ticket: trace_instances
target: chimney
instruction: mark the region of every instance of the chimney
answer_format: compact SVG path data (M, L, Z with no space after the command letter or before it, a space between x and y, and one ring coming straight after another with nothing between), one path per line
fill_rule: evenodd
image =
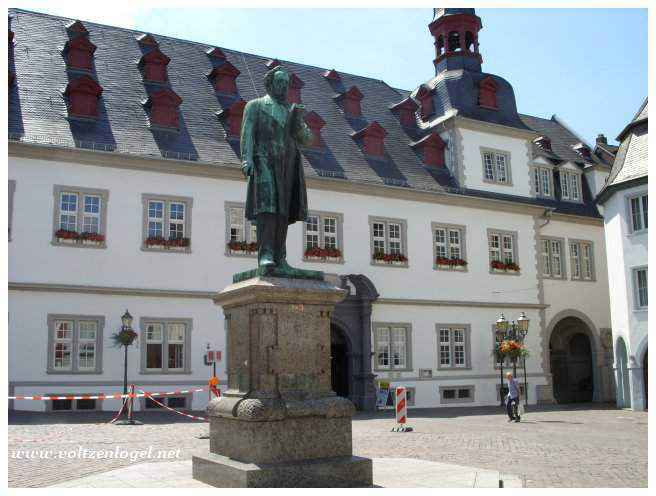
M597 138L596 139L596 144L600 144L607 145L607 139L605 135L603 134L598 134Z

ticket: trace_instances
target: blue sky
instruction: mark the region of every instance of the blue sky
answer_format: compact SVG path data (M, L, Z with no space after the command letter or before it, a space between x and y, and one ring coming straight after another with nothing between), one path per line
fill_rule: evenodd
M632 117L647 94L647 9L476 9L484 25L479 37L484 71L502 76L514 86L519 112L545 117L557 114L588 142L593 142L598 133L605 133L611 142ZM119 16L108 7L107 14L95 10L92 20L131 28L327 68L382 79L395 88L413 89L434 75L432 60L434 56L433 40L426 28L432 17L432 9L218 9L211 8L161 9L139 8ZM74 17L57 6L39 9Z

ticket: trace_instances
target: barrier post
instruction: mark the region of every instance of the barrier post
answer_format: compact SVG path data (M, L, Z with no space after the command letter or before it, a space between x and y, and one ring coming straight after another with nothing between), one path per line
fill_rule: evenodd
M397 432L412 432L412 427L406 425L407 421L407 389L403 386L399 386L395 388L395 408L396 426L391 430Z
M131 383L129 390L129 396L130 397L126 398L128 411L127 412L127 419L123 420L118 420L113 424L118 425L142 425L143 423L137 420L133 419L133 405L135 394L135 385Z

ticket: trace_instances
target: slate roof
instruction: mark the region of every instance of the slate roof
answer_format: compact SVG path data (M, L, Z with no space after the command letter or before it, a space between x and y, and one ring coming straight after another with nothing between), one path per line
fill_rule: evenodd
M647 179L648 175L648 99L645 99L635 116L619 135L618 139L622 140L617 152L611 171L604 187L598 196L598 201L603 203L614 190L623 186L629 186L642 179Z
M169 87L183 99L180 108L180 131L175 133L150 129L142 103L151 93L162 86L145 85L137 65L143 54L137 39L142 32L82 21L89 33L89 40L96 45L92 76L103 88L97 123L70 120L62 94L68 82L80 74L67 69L61 52L69 38L65 28L71 19L17 9L9 9L11 30L16 34L10 51L9 70L15 73L16 82L9 90L9 138L74 147L98 149L156 157L174 158L235 167L240 165L238 141L226 138L226 129L216 114L239 98L247 101L264 94L263 77L268 68L266 64L275 54L260 56L220 47L229 62L239 70L237 98L216 94L207 75L214 65L206 52L211 46L153 34L163 53L171 59L168 68ZM332 82L323 77L327 69L281 60L283 66L303 81L302 100L308 111L315 111L326 123L322 130L325 147L321 152L303 151L306 176L341 178L348 181L372 183L430 191L443 191L477 197L487 197L548 206L559 212L598 217L598 212L584 186L584 205L492 193L460 188L448 170L425 167L409 144L421 138L423 131L404 129L389 108L413 92L391 88L383 81L340 72L340 81ZM530 116L522 116L522 121L514 124L550 134L555 152L564 159L573 155L568 147L572 136L558 123ZM376 121L388 132L385 141L386 157L382 160L365 156L351 134ZM361 118L347 118L333 97L356 85L363 94Z

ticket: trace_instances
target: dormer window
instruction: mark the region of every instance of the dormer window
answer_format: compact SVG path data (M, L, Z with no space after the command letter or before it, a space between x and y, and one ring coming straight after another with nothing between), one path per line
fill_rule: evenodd
M385 155L384 146L384 139L387 134L384 128L375 121L351 136L355 139L362 139L362 146L365 154L374 157L382 157Z
M361 105L360 103L364 96L356 86L352 86L351 88L341 95L343 102L343 107L345 114L351 117L361 117Z
M546 136L540 136L532 141L541 148L546 151L552 152L551 143L551 139Z
M331 69L331 70L326 71L321 75L325 78L331 81L338 81L341 79L339 74L335 69Z
M233 103L230 107L223 109L217 113L218 117L224 122L227 136L228 138L237 139L240 137L244 108L246 104L246 100L240 99Z
M97 118L98 112L97 106L99 97L102 93L103 89L95 80L88 76L84 75L69 82L63 95L67 98L67 103L69 116L74 117L89 118L93 119Z
M433 98L433 92L426 86L422 85L417 92L416 96L420 103L420 113L422 120L425 120L434 113Z
M167 81L167 66L170 62L170 58L161 52L158 47L145 54L141 59L140 66L142 68L144 80L151 82L163 83Z
M446 144L437 133L434 132L411 144L412 147L420 151L423 161L426 166L439 167L444 167L445 163L445 152Z
M325 122L316 112L312 111L305 115L305 121L312 133L313 138L311 144L310 142L309 147L314 148L319 148L322 146L321 139L321 130L324 126Z
M581 174L572 170L561 169L560 172L561 199L569 201L580 202L582 201L581 188Z
M287 99L289 103L301 103L301 90L304 85L303 81L294 74L291 74L290 81L288 91Z
M233 95L237 93L236 78L240 75L240 71L233 65L227 61L219 66L212 69L208 76L212 81L215 91L220 94Z
M583 143L580 142L572 146L573 150L586 160L591 160L591 151L589 147Z
M66 29L69 34L72 34L77 36L81 35L85 36L88 35L88 31L80 20L75 20L66 25Z
M175 92L168 88L165 88L161 90L153 92L143 104L149 109L149 115L150 125L154 127L163 128L178 129L179 123L178 107L183 101Z
M479 106L490 109L497 110L497 94L498 84L492 77L488 76L482 80L479 84Z
M67 42L65 48L65 54L67 63L69 68L89 71L92 70L92 65L93 55L97 47L84 36L79 36Z
M392 106L390 109L398 115L401 125L405 127L411 127L415 126L416 122L416 118L415 114L418 108L417 104L412 98L408 97L400 102Z
M226 57L224 53L220 48L216 47L212 47L207 50L206 53L209 57L214 59L221 60L226 60Z

